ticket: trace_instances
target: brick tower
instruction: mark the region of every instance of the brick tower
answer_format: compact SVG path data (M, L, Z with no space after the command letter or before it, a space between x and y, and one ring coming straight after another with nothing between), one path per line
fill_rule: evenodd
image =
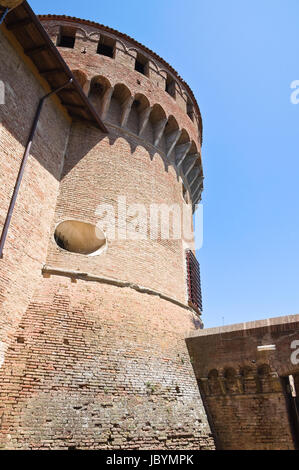
M23 251L31 250L22 272L16 271L12 237L7 242L7 256L15 273L1 291L12 313L17 292L20 300L10 328L4 329L1 377L2 436L1 443L4 448L121 448L200 449L213 448L213 441L184 340L194 330L202 327L198 291L195 296L189 269L194 259L191 244L183 239L143 238L112 236L96 229L101 207L108 205L120 220L135 219L127 208L137 204L148 209L153 203L195 208L201 197L203 182L201 155L202 124L199 108L189 87L164 60L128 36L93 22L62 16L48 16L38 18L104 124L107 132L94 127L91 122L75 119L84 105L70 102L68 88L59 94L73 120L67 129L65 117L52 110L54 101L48 104L38 132L53 140L36 148L37 162L29 167L12 225L25 216L21 209L25 196L41 209L30 241L23 237ZM44 67L41 73L49 85L58 68ZM43 161L37 159L48 152L49 156ZM27 284L28 289L20 287L18 282ZM13 23L6 20L11 31Z

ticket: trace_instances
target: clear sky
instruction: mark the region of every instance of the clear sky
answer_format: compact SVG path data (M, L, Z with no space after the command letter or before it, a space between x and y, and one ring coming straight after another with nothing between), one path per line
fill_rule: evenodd
M203 319L206 327L260 319L269 317L299 313L299 197L298 193L299 165L298 151L299 139L299 105L290 104L291 82L299 79L299 0L116 0L105 2L94 0L28 0L36 14L57 13L93 20L112 27L133 37L156 52L171 64L190 85L200 105L204 126L203 159L205 177L204 206L204 246L197 254L201 267L204 312Z

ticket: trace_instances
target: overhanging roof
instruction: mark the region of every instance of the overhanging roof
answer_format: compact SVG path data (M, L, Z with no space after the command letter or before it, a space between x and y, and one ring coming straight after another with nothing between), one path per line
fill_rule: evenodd
M26 1L25 0L22 4L10 12L6 17L4 21L5 26L15 37L22 47L25 53L31 60L37 68L40 74L48 83L52 90L59 88L71 78L73 79L72 83L56 94L72 119L80 119L91 123L100 128L103 132L108 133L108 132L95 109L83 91L79 83L74 76L38 19ZM0 6L0 11L4 8Z

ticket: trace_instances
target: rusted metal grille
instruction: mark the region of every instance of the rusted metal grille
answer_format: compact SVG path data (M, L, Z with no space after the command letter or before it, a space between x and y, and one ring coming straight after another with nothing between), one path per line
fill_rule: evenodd
M202 297L201 290L200 271L200 267L198 262L195 256L191 250L186 250L187 275L188 293L188 299L189 305L198 311L202 313Z

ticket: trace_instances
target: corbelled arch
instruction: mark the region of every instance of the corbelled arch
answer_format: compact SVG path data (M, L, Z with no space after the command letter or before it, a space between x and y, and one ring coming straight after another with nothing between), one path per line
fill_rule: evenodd
M203 172L199 145L191 138L187 129L181 128L177 119L172 113L168 115L161 103L153 103L145 94L137 92L134 95L127 85L118 82L114 86L109 79L103 75L96 75L91 78L88 95L96 109L104 120L137 136L145 142L157 148L165 162L166 167L170 165L175 169L178 178L181 177L184 187L188 191L194 207L201 198L203 187ZM88 84L86 75L75 70L79 80L87 88Z
M126 127L127 122L131 108L134 98L131 93L131 92L125 84L119 83L114 86L113 91L111 95L111 100L109 108L107 115L107 120L116 125L122 127Z
M144 139L151 141L152 135L152 131L150 128L150 135L145 135L144 131L147 126L149 118L149 115L151 111L150 103L147 97L144 94L138 93L134 96L127 124L128 129L129 129L137 135L142 137Z
M89 98L92 102L96 109L98 111L102 118L105 118L108 109L110 105L111 96L112 96L113 89L110 82L106 77L99 75L93 77L90 83L89 94L88 93Z
M75 69L71 71L81 86L83 90L85 93L88 92L88 79L87 74L83 71L79 69Z

